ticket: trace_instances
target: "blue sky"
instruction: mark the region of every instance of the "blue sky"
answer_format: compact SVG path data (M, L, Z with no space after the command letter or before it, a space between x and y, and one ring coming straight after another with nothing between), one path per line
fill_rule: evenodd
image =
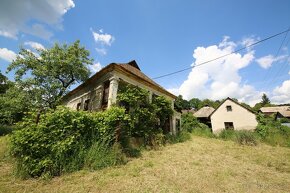
M246 1L234 1L226 0L220 1L166 0L85 0L67 0L17 1L3 0L0 7L0 70L4 72L11 61L19 51L19 47L23 46L32 50L36 47L50 48L55 42L64 43L70 43L78 39L89 50L94 61L93 72L113 62L126 62L135 59L144 73L151 77L155 77L189 67L242 47L250 43L288 29L290 25L290 1L286 0ZM182 94L187 100L193 97L217 99L228 97L237 97L240 101L252 104L259 102L264 91L274 103L290 103L290 69L289 48L290 32L272 39L240 53L181 73L155 80L165 88L176 94ZM13 79L13 72L7 75ZM281 50L279 48L285 37Z

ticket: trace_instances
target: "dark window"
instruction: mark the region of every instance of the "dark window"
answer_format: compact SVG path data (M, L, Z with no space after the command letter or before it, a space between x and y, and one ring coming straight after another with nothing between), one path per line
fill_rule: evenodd
M89 109L89 105L90 99L86 99L88 100L85 100L84 105L84 111L88 111Z
M226 108L228 112L231 111L232 111L232 106L228 105L230 106L226 106Z
M110 83L111 82L107 81L104 83L104 87L102 101L102 108L106 108L108 104L109 90Z
M180 119L176 119L176 131L179 132L180 130Z
M231 130L235 129L234 128L233 122L224 122L225 128L226 129Z
M120 107L124 107L126 109L126 113L129 113L130 109L130 107L128 103L126 102L120 102L119 105Z
M81 108L81 103L77 103L77 107L76 108L78 112Z

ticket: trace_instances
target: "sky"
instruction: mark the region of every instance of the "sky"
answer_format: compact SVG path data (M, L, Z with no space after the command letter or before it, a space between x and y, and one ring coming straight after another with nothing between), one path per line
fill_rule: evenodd
M219 1L209 0L121 0L24 0L0 0L0 69L3 74L7 67L17 55L21 46L36 53L38 49L48 49L56 43L65 43L69 44L77 40L90 51L90 56L95 62L90 68L93 74L112 62L125 63L135 59L141 69L148 77L155 78L173 72L192 67L186 71L154 80L159 84L174 94L181 95L186 99L197 98L203 99L207 98L215 100L231 97L236 98L240 101L253 105L261 100L261 95L265 92L273 103L290 103L290 33L285 33L242 51L197 67L193 66L227 54L270 36L289 29L290 25L290 0L266 0L262 1L242 0L223 0ZM6 76L13 80L14 73L10 72Z

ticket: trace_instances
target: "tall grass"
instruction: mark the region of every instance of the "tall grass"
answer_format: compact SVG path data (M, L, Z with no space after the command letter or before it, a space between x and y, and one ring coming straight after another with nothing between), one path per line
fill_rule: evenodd
M220 139L227 140L235 141L236 142L241 145L247 145L254 146L258 144L259 139L257 133L253 132L255 131L237 130L222 130L216 137Z
M127 161L125 154L122 151L122 149L119 143L115 143L111 148L108 144L102 142L96 141L90 148L87 153L85 157L84 164L85 168L87 168L93 170L101 169L106 167L118 165L126 163Z
M169 134L165 136L165 139L166 143L174 144L175 143L179 143L187 141L191 139L191 135L188 131L184 130L183 130L179 132L175 135L173 135Z
M8 138L7 136L3 136L1 137L0 138L0 162L6 160L6 159L8 156L8 148L9 150L8 143Z

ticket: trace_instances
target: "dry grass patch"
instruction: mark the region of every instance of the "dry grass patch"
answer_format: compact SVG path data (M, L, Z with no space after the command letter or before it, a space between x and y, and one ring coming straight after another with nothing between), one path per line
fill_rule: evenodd
M290 188L290 148L273 147L265 145L251 146L240 146L233 142L198 137L194 137L189 141L173 145L169 145L156 151L144 151L141 158L134 159L124 166L114 167L92 172L83 170L75 173L69 174L46 181L38 179L26 180L15 179L11 173L11 166L7 165L5 166L1 165L0 192L104 192L253 192L257 193L262 192L289 192Z

